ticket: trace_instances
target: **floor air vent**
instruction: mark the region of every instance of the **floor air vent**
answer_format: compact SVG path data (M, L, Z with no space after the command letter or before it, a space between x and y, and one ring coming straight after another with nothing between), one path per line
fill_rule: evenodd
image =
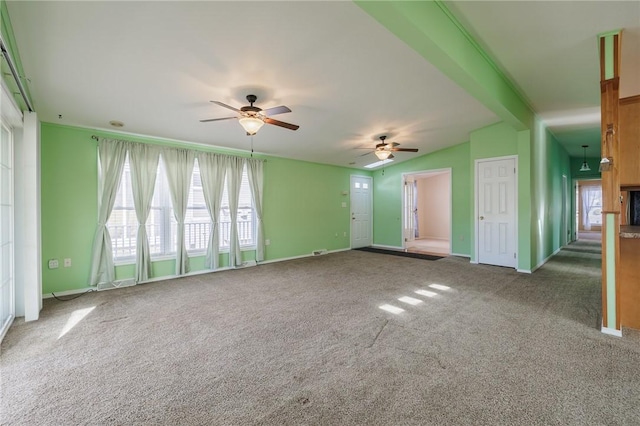
M314 250L312 253L313 256L318 256L327 254L327 250L325 249L320 249L318 250Z

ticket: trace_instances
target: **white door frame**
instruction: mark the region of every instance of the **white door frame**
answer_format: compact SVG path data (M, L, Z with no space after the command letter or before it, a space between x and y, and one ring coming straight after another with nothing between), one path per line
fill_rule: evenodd
M370 184L370 200L369 207L370 227L371 245L375 244L374 243L373 226L373 185L373 177L364 175L350 175L349 184L349 223L350 227L349 234L349 246L352 250L353 234L352 204L353 203L352 196L352 187L354 178L361 178L368 179Z
M452 193L453 189L452 180L452 168L442 168L436 169L418 171L402 173L401 178L402 179L401 183L402 199L400 217L402 218L401 229L401 234L402 248L406 251L407 245L405 240L404 231L406 226L405 219L405 207L406 203L404 186L408 177L418 178L438 174L445 172L449 173L449 212L450 216L449 237L449 254L452 254L453 250L453 207L452 200L453 198Z
M510 156L495 157L476 159L474 161L474 218L473 216L475 241L474 243L475 249L474 257L472 258L470 263L478 264L479 250L479 212L478 207L479 199L478 195L479 191L478 179L479 167L479 163L486 162L513 159L515 160L514 189L514 206L515 204L514 215L515 224L514 229L514 250L516 255L515 262L515 269L518 270L519 256L519 251L518 216L519 218L518 209L518 155L508 155Z

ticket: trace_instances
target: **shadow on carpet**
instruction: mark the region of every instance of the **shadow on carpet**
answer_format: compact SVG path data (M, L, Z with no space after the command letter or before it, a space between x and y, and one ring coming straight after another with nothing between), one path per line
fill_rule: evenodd
M438 260L444 257L417 253L406 252L391 250L381 249L370 247L363 247L361 248L357 248L353 250L370 252L374 253L391 255L405 257L428 260Z

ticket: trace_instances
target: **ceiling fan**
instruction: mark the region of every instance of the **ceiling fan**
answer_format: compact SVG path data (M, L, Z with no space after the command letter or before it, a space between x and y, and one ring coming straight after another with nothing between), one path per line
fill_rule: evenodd
M393 142L387 143L386 141L387 136L382 134L379 138L381 142L377 144L373 152L379 160L385 160L394 158L393 152L418 152L418 148L397 148L400 144Z
M269 116L291 112L289 108L285 106L280 106L269 108L264 110L253 105L257 101L257 96L250 94L245 97L250 105L244 106L239 109L218 101L209 101L211 102L234 111L238 113L238 116L200 120L200 122L208 122L234 119L238 119L239 123L243 126L248 135L254 135L265 123L293 130L297 130L300 126L273 119Z

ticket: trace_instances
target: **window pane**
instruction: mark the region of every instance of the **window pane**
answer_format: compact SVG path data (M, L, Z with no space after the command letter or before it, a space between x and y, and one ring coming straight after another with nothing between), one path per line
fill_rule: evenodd
M122 178L117 192L113 210L107 223L107 227L111 237L114 261L136 257L136 250L137 220L133 201L130 166L128 154L124 165Z
M246 246L255 245L255 212L253 206L251 193L246 166L243 171L240 189L237 218L237 226L240 244L242 246ZM229 209L227 186L226 179L222 199L222 206L220 214L220 248L229 248L230 230L230 225L231 221Z
M196 160L194 166L185 219L185 243L188 251L205 251L211 229L211 220L205 203L198 161Z
M146 224L150 245L150 252L152 256L170 255L176 252L177 225L174 217L170 194L163 160L161 156L159 163L156 179L150 214Z

